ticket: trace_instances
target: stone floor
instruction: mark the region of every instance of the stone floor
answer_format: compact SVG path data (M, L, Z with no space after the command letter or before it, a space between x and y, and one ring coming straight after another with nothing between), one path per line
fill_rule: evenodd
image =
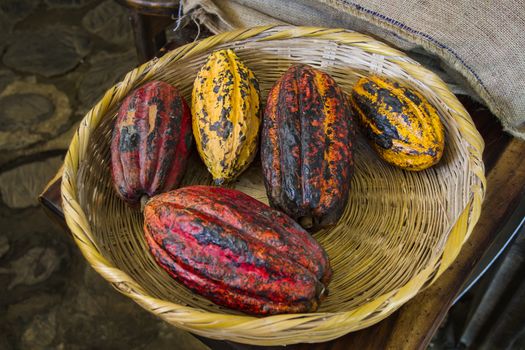
M131 30L126 11L112 0L1 0L0 5L0 275L0 349L208 349L201 342L188 333L169 326L111 288L85 261L72 241L61 228L52 223L38 205L37 196L58 169L72 135L83 115L97 100L106 89L137 64Z
M83 115L97 100L103 92L137 64L131 31L126 12L112 0L0 0L0 330L0 350L21 349L208 349L205 345L188 333L169 326L111 288L85 261L72 241L62 229L51 222L38 205L37 196L59 168L71 137ZM452 333L453 323L447 322L432 342L430 349L456 349ZM194 34L185 33L179 40L192 40Z

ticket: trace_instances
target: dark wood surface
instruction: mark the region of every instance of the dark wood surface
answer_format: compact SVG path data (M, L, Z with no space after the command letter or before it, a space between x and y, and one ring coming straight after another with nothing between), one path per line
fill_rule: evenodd
M118 0L117 2L129 9L129 20L133 31L136 50L139 63L143 63L154 57L157 52L166 44L166 28L169 24L174 22L174 19L178 12L179 6L179 0L172 1L166 0L156 0L152 1L142 0Z
M492 243L498 231L507 221L525 194L525 142L511 137L503 132L497 119L486 109L466 98L461 98L462 103L467 107L486 143L486 147L483 158L486 166L487 178L487 191L480 218L471 236L462 249L458 257L436 282L407 303L391 316L379 323L366 329L346 335L330 342L315 344L300 344L286 347L289 349L324 349L423 349L427 347L432 337L443 320L453 301L470 275L477 263ZM40 196L40 201L51 217L66 227L60 201L60 178L55 178ZM213 349L261 349L264 347L250 346L198 337ZM271 347L276 350L281 347Z
M153 57L166 43L166 38L165 27L173 21L170 17L162 17L145 15L134 11L130 11L130 20L133 30L137 56L139 63L144 63Z

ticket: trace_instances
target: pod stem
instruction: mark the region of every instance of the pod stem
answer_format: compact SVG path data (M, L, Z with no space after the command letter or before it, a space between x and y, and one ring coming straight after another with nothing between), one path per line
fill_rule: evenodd
M226 181L225 180L224 178L218 178L213 180L213 185L219 187L217 186L221 186L224 185Z
M141 212L145 212L144 211L145 206L149 199L150 198L146 195L142 195L144 196L141 196L140 200L140 204Z
M298 219L299 224L304 228L308 230L309 229L313 228L314 224L314 219L311 217L307 216L303 216Z

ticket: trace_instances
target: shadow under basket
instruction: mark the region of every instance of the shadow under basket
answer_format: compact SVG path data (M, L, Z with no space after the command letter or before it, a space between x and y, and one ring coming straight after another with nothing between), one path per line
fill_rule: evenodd
M64 165L62 192L64 214L76 243L89 263L120 292L131 298L147 310L179 328L207 337L257 345L280 345L304 342L323 342L371 325L385 318L435 280L454 260L478 219L484 194L485 180L482 159L483 141L466 110L438 77L401 52L365 35L348 30L284 26L268 26L223 33L176 49L129 72L122 82L109 89L97 105L87 113L71 143ZM360 135L355 141L355 169L347 208L337 226L318 232L314 236L328 253L334 273L327 298L316 313L254 317L220 307L193 293L174 280L154 262L143 237L143 218L140 211L129 207L117 197L112 187L110 169L110 143L112 127L119 105L128 93L148 81L161 80L177 86L187 100L191 102L191 91L196 74L211 51L230 47L253 72L259 80L263 102L272 84L294 63L300 62L312 65L330 74L347 94L359 77L375 74L405 83L420 92L435 106L446 129L445 153L439 164L423 172L407 172L381 161ZM258 159L231 186L267 203L260 164ZM211 183L211 178L196 153L193 153L182 185Z

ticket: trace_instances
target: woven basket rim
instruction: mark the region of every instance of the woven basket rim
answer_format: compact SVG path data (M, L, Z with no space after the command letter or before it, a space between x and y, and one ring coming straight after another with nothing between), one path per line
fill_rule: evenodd
M485 180L482 156L484 144L470 116L440 78L399 51L368 36L348 30L311 27L281 26L263 26L223 33L180 47L146 63L129 72L121 81L108 90L102 98L85 116L71 142L65 160L61 186L64 215L76 243L89 264L117 289L146 309L180 328L208 337L261 345L279 345L313 341L307 335L317 331L321 334L314 342L333 339L354 330L366 327L388 316L423 288L436 280L453 261L478 220L485 191ZM296 38L312 38L357 46L371 52L387 56L411 75L417 77L425 77L425 83L429 78L433 89L447 104L457 117L458 130L469 145L469 157L471 172L478 178L470 190L471 198L450 233L440 260L435 262L440 267L436 272L431 263L400 289L387 293L354 310L331 313L312 313L261 317L215 313L192 308L152 297L130 276L116 267L100 253L96 243L91 239L89 222L78 200L77 174L88 148L90 134L100 123L107 110L124 98L128 92L147 80L157 71L170 62L212 49L218 45L248 39L259 40L292 40ZM327 326L308 330L302 337L284 339L267 337L260 339L238 336L246 328L253 334L255 328L262 325L261 320L267 325L273 322L294 321L300 327L311 320L331 316L340 327L329 333ZM387 301L395 306L383 312L380 319L369 317ZM162 311L176 309L180 315L175 317L171 314L167 317ZM361 320L359 327L352 327L356 320Z

